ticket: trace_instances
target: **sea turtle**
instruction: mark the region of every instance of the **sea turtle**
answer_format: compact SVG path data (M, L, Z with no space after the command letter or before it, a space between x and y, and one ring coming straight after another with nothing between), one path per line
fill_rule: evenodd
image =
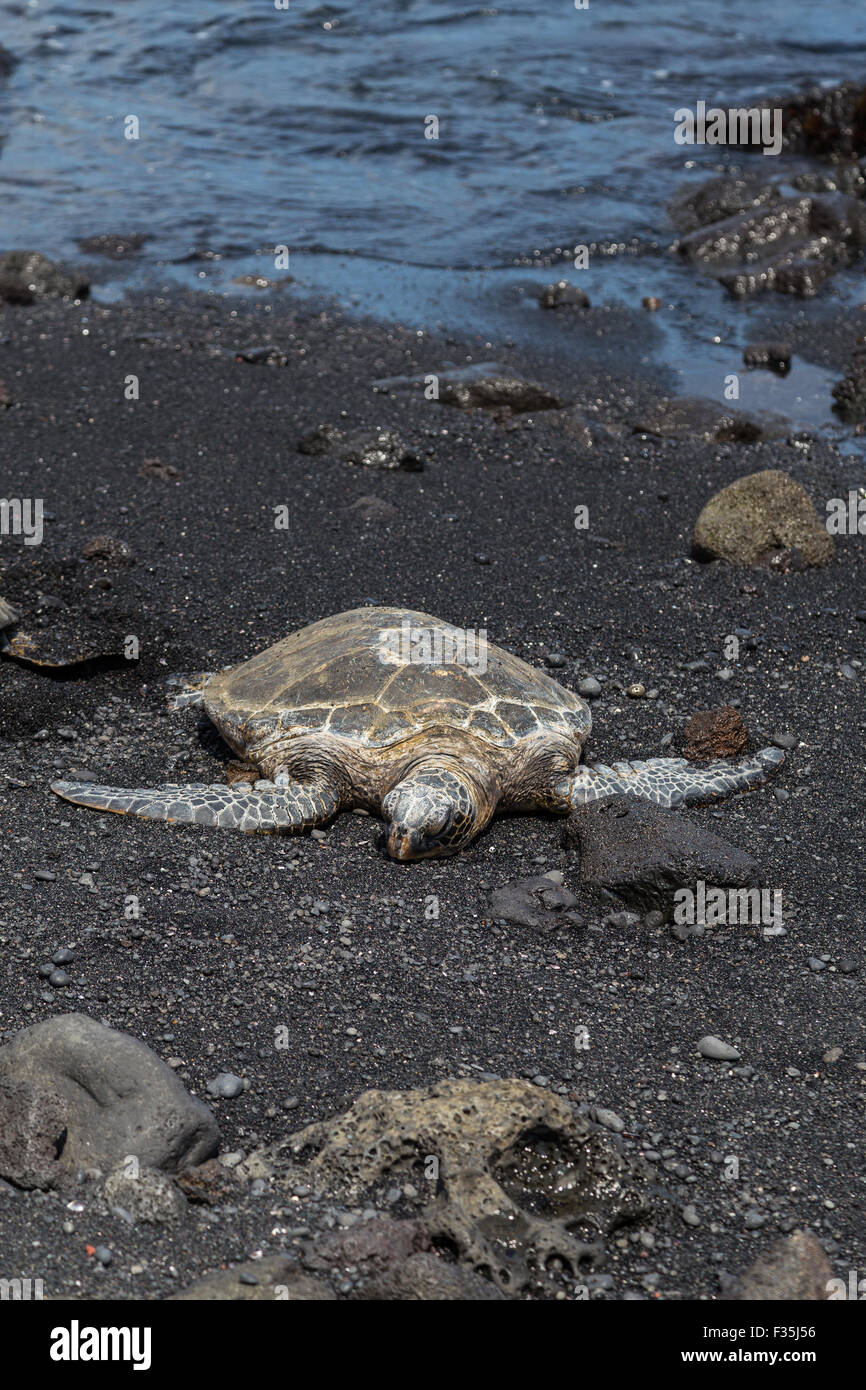
M589 707L581 697L511 654L425 614L397 608L365 607L329 617L303 628L233 669L201 678L200 689L180 696L174 707L199 702L230 747L263 774L253 786L170 785L130 790L70 781L54 782L53 791L80 805L148 818L258 831L292 830L320 826L341 810L359 806L388 820L388 852L403 860L454 853L469 844L497 811L567 813L576 805L621 792L665 806L716 798L753 787L784 761L781 751L765 748L749 761L698 766L678 757L585 766L579 760L592 723Z

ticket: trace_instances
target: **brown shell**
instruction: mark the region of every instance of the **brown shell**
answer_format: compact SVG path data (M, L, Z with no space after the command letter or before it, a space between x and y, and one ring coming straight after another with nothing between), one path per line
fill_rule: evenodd
M451 661L440 664L405 660L387 653L384 633L400 629L404 622L432 633L454 631L444 621L411 610L367 606L324 619L297 631L234 669L216 675L205 689L203 703L212 720L231 734L234 745L273 731L283 737L319 731L370 747L387 747L429 728L465 729L487 743L505 748L543 732L557 732L583 743L591 724L588 705L575 693L565 689L547 675L497 647L486 644L484 671Z

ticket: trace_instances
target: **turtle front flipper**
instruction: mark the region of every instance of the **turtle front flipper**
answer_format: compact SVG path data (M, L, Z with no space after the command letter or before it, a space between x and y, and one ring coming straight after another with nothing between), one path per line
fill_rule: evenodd
M153 788L126 789L82 782L60 781L53 783L51 789L67 801L97 810L132 815L147 819L190 823L255 832L295 831L324 824L340 809L341 798L334 786L322 781L284 785L262 780L250 787L198 784L180 785L166 784Z
M785 756L778 748L764 748L753 759L737 763L720 760L701 765L692 763L684 758L652 758L645 761L618 762L610 766L602 764L579 766L571 779L568 798L574 807L611 795L626 795L665 807L672 807L684 803L712 802L749 789L762 783L782 765Z

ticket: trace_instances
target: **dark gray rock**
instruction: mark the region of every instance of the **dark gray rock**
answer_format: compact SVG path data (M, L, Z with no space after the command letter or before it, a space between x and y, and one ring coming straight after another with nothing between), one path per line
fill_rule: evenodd
M827 158L855 157L866 153L866 88L859 82L847 82L831 88L815 87L781 103L782 113L783 146L789 151ZM759 107L779 105L775 99L751 104Z
M667 919L673 915L674 894L681 888L693 888L699 880L709 887L760 887L761 869L751 856L706 829L694 818L627 797L609 797L575 809L564 826L563 841L568 849L580 848L580 883L595 894L611 893L638 912L662 911Z
M101 234L88 237L78 241L79 250L86 254L95 255L114 260L124 259L138 252L149 239L148 234L133 233L129 234Z
M71 1170L93 1167L108 1170L129 1156L136 1156L142 1165L170 1171L199 1163L218 1148L219 1130L211 1111L199 1100L190 1096L171 1069L142 1042L82 1014L65 1014L25 1029L0 1051L0 1078L23 1080L55 1092L65 1105L68 1134L62 1155L63 1166Z
M583 918L573 910L579 901L575 895L547 876L538 876L516 881L495 890L489 895L488 904L489 913L493 918L501 919L545 933L564 927L578 928L583 925Z
M389 429L380 428L346 431L323 423L297 441L297 448L300 453L315 456L328 456L356 466L388 470L419 471L423 469L423 462L397 433Z
M790 424L785 418L767 413L751 414L730 408L713 401L697 397L662 397L644 407L630 421L632 432L680 440L694 440L707 443L718 442L746 443L784 437L789 432Z
M11 304L29 304L44 298L81 299L89 294L89 281L82 273L59 266L40 253L32 251L16 250L0 253L0 299Z
M463 409L497 409L506 408L515 413L519 413L562 408L563 402L557 396L537 384L504 375L478 378L473 380L450 380L442 378L439 388L439 402Z
M262 365L278 367L285 367L288 363L288 355L282 348L274 344L263 344L237 350L233 355L237 360L253 365Z
M590 306L590 300L583 290L567 281L561 280L544 288L539 297L540 307L545 309L578 308L586 308Z
M429 1253L420 1253L411 1256L403 1263L370 1281L352 1296L358 1300L407 1301L479 1301L504 1300L505 1295L494 1285L471 1270Z
M779 375L785 375L789 372L791 364L792 350L787 344L770 342L756 342L746 346L743 355L744 364L749 368L770 370Z
M683 233L672 248L689 262L715 276L735 299L770 290L806 298L816 295L822 283L839 268L852 265L866 248L866 208L860 198L839 190L784 197L779 188L753 180L720 180L675 201L671 212Z
M736 214L771 203L780 197L773 184L759 176L733 177L723 175L709 179L694 189L690 187L674 199L669 209L672 220L678 231L685 233L719 222Z
M62 1099L52 1091L26 1080L6 1078L0 1080L0 1177L20 1187L46 1189L55 1185L62 1178L64 1170L59 1162L67 1134L66 1107Z

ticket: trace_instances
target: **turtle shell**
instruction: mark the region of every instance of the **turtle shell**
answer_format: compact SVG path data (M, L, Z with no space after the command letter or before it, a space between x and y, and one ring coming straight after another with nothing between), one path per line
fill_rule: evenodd
M455 647L455 628L429 615L404 609L367 607L336 615L307 626L236 667L215 676L204 690L203 703L207 712L237 750L263 737L325 733L372 748L384 748L431 728L463 729L488 744L507 748L541 733L554 732L583 743L592 725L588 705L577 695L511 654L488 643L473 651L471 632L466 648Z

